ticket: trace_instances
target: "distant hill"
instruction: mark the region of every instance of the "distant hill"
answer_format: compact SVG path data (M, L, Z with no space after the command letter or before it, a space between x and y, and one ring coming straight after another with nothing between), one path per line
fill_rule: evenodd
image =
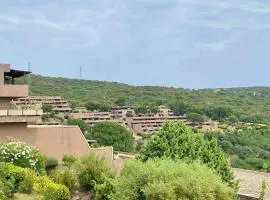
M81 80L62 78L45 77L37 75L31 75L31 83L30 90L31 95L38 95L61 96L70 102L74 106L82 106L89 102L111 106L118 102L128 105L167 105L174 109L179 114L195 112L201 114L211 115L211 112L215 112L221 116L226 112L235 117L242 120L258 122L268 122L270 119L270 88L266 87L233 88L225 89L209 89L193 90L180 88L147 86L132 86L125 84L110 82L85 80Z

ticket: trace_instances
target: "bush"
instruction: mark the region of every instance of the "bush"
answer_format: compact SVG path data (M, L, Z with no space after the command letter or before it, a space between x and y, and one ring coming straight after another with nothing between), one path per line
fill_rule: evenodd
M1 180L0 178L0 199L3 200L7 200L11 197L13 196L12 190L14 189L11 187L15 187L14 186L9 184L11 183L5 180Z
M53 110L53 106L50 104L43 104L42 107L43 112L46 113L51 113Z
M65 155L62 160L63 161L63 165L70 168L78 159L74 156L72 155Z
M168 157L174 160L182 160L188 162L200 161L205 164L210 168L216 171L219 176L225 181L229 183L230 185L234 185L233 175L230 167L226 157L225 157L224 153L215 140L208 141L199 135L195 134L188 126L181 122L169 122L165 123L161 130L155 135L151 138L139 157L143 161L147 161L148 159Z
M44 200L70 200L71 198L70 192L69 192L68 188L62 185L53 183L52 183L45 185L42 195L44 196Z
M44 196L44 200L69 200L71 199L71 195L67 187L63 185L54 183L51 179L45 176L39 176L34 185L34 191Z
M13 196L13 194L17 192L20 182L23 181L24 177L24 169L20 167L18 167L8 163L0 163L0 178L4 184L6 189L6 190L10 191L8 192L8 196Z
M112 200L139 200L143 199L152 200L176 200L180 199L219 200L232 200L236 199L236 194L233 189L226 184L222 182L221 178L208 168L198 163L187 164L183 162L176 162L166 159L164 160L149 160L145 163L138 160L133 160L128 162L122 172L115 185L115 192L111 197Z
M94 190L95 185L104 183L105 178L108 177L113 177L113 175L110 170L110 169L106 164L104 160L97 157L93 154L89 154L85 156L79 159L79 160L75 167L78 174L78 177L80 185L85 188L89 190L89 191Z
M70 169L66 169L62 170L58 169L59 170L55 170L50 176L54 182L60 184L64 185L68 188L71 193L76 189L78 181L76 176L75 175Z
M0 146L0 162L3 162L10 163L17 166L24 168L29 168L34 170L38 172L39 173L45 173L45 157L41 154L37 148L33 147L22 142L10 142Z
M114 179L105 177L104 182L100 184L96 184L95 187L95 200L111 200L111 197L115 191L115 181Z
M52 169L57 167L58 165L58 160L54 158L47 158L46 163L46 169Z
M24 172L24 177L22 181L20 183L18 188L18 192L26 194L31 194L33 191L34 184L38 176L33 170L29 169L25 169Z

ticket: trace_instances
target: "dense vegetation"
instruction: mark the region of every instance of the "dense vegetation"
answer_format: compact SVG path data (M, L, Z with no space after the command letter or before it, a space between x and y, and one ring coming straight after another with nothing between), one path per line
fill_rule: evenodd
M14 196L26 199L63 200L78 199L78 193L82 192L87 195L87 199L102 200L140 200L144 199L155 200L194 199L232 200L236 199L236 193L229 167L223 153L215 142L209 142L202 137L193 133L190 128L182 123L167 123L157 135L151 139L145 149L138 158L126 163L124 169L118 173L113 170L122 170L118 168L114 169L107 165L112 161L107 162L103 159L92 153L79 158L68 155L64 156L63 161L59 167L56 160L51 158L46 158L47 167L50 166L50 170L45 171L45 163L40 152L35 148L20 142L10 142L0 145L0 154L6 158L0 164L0 199L7 200ZM20 153L14 154L18 146ZM96 129L97 133L103 129ZM23 157L26 151L30 151ZM153 148L153 144L158 144L154 147Z
M120 124L116 122L101 122L94 124L96 125L91 126L87 124L82 120L78 119L69 118L67 121L68 126L69 125L78 125L88 140L94 140L96 141L95 146L111 146L113 147L115 151L129 152L133 151L134 140L131 132L130 132L124 127Z
M270 137L270 129L263 129L259 130L253 129L243 129L234 132L220 133L206 133L205 136L208 139L216 138L219 144L222 148L230 157L231 163L233 167L238 168L242 168L246 169L267 171L270 172L270 143L269 145Z
M225 181L230 184L234 183L233 182L233 175L231 169L227 160L223 152L215 140L206 140L200 135L195 134L191 129L182 122L176 123L165 123L161 130L157 132L154 136L150 138L147 145L141 154L139 158L144 161L150 159L168 157L176 161L181 160L188 162L192 162L197 161L201 162L205 164L210 168L216 171L219 176Z
M31 194L35 194L35 199L52 200L70 200L71 194L69 190L65 185L57 183L53 181L46 175L45 166L45 157L40 153L38 149L21 142L12 141L5 144L1 144L0 147L0 199L3 200L12 199L15 193Z
M111 82L93 81L58 78L54 78L32 75L31 80L31 95L42 95L61 96L71 102L73 106L86 106L90 109L97 109L106 110L113 105L135 105L140 106L147 105L153 108L157 105L169 105L178 114L196 113L210 117L214 119L221 120L230 117L241 121L256 122L269 122L270 116L270 88L263 87L241 88L214 90L214 89L193 90L178 88L156 87L145 86L141 87L132 86Z
M113 146L114 150L116 151L131 152L133 149L133 138L132 133L129 132L126 128L121 125L117 123L111 122L100 122L89 128L89 131L85 138L92 140L96 140L98 145L105 146Z
M145 163L135 160L127 163L116 183L115 192L112 196L112 200L140 200L144 199L151 200L173 200L184 199L189 200L193 199L204 200L231 200L236 199L235 196L234 190L222 182L223 181L219 177L206 167L199 164L198 163L188 164L181 162L175 162L166 159L164 160L150 160Z

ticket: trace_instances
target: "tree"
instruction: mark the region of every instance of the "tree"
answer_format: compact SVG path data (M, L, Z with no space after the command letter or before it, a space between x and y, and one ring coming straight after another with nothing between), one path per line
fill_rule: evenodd
M182 101L178 101L173 103L170 105L170 107L174 112L177 115L183 115L187 113L190 109L191 106L189 105L185 102Z
M214 169L221 177L225 181L232 185L233 185L233 175L231 169L225 156L222 150L218 145L216 140L209 141L200 136L195 134L188 126L181 122L167 122L157 134L150 139L146 147L142 153L139 157L140 160L146 161L153 158L157 158L168 157L174 160L183 160L188 162L199 161L206 164L210 168Z
M125 106L126 104L126 98L124 97L119 97L115 102L116 105L119 106Z
M233 110L230 107L226 106L219 106L215 107L210 107L206 108L206 115L210 117L211 119L221 121L225 119L233 114Z
M147 114L149 111L147 106L145 105L141 105L143 106L138 106L134 109L136 114Z
M85 108L86 106L87 110L92 111L99 110L105 112L109 110L110 108L110 106L106 104L96 103L93 102L89 102L85 104Z
M196 123L203 123L205 121L205 117L200 114L196 113L189 113L187 116L188 121Z
M217 200L233 200L237 198L233 188L230 188L227 184L222 182L221 178L208 168L198 163L187 164L179 161L175 162L169 159L164 159L162 160L150 160L144 163L138 160L133 160L127 163L126 164L120 176L115 183L114 194L111 195L113 200L168 200L189 199L210 200L208 199Z
M69 118L67 122L68 125L72 125L79 126L79 127L83 133L84 133L88 132L89 128L89 127L83 120L79 119L77 119Z
M43 104L42 107L43 112L46 113L51 113L53 109L53 106L50 104Z
M118 123L110 122L102 122L96 124L89 129L89 133L86 136L87 139L96 140L98 144L99 144L103 146L113 146L116 151L132 152L133 148L133 140L132 133L131 133L125 128L119 124Z

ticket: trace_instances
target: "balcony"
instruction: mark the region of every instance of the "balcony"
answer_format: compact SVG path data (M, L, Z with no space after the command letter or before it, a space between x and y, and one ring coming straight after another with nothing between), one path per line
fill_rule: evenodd
M35 123L39 120L40 120L42 114L43 114L42 110L0 110L0 123Z
M27 97L29 93L29 90L28 85L0 85L0 99L1 97L4 98L2 97L9 98L14 98Z

